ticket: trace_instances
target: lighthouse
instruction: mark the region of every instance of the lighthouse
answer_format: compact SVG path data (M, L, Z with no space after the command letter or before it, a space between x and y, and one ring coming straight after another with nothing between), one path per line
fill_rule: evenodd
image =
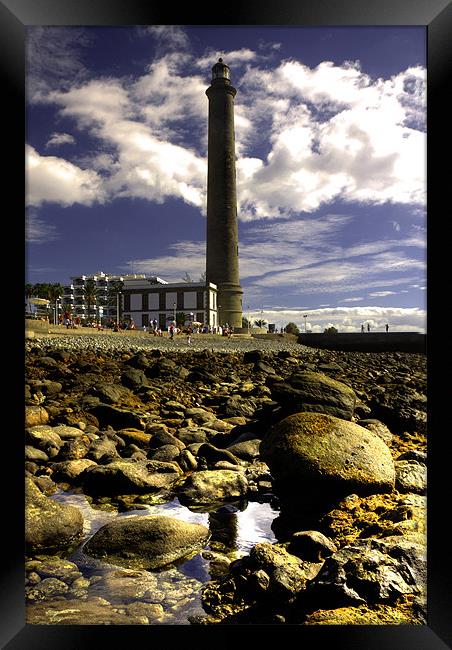
M223 325L227 323L235 328L242 328L242 301L243 291L240 285L239 268L235 150L234 121L234 99L237 91L231 84L229 67L221 59L213 66L211 84L206 92L209 102L208 125L208 156L206 277L207 281L217 285L218 293L217 302L219 324Z

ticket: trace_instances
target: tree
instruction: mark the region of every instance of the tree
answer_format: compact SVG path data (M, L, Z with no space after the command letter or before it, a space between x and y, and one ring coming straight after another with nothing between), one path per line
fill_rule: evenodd
M116 308L117 312L116 317L118 321L118 326L121 321L121 299L117 297L119 297L122 292L124 284L123 280L114 280L109 283L107 294L107 302L108 306Z
M244 316L242 316L242 328L247 328L251 326L251 320L248 318Z
M189 283L193 282L193 281L189 273L187 272L186 271L182 279L185 282Z
M331 327L325 328L324 333L329 334L334 334L338 333L338 330L333 326L329 326Z
M206 271L205 271L200 275L199 280L199 282L204 282L205 284L206 280Z
M300 332L298 327L295 323L291 322L290 322L286 325L285 330L286 333L298 335Z
M262 328L266 326L267 322L265 319L255 319L254 321L254 325L257 327Z
M96 305L97 296L98 294L97 292L95 280L91 278L86 280L85 285L83 289L83 293L85 301L87 304L87 316L88 322L90 319L91 307Z

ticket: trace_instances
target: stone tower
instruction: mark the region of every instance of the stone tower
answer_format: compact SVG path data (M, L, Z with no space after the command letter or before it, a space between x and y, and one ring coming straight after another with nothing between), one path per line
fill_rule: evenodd
M237 210L234 123L234 100L237 90L231 85L229 68L221 59L212 67L212 82L206 92L209 102L208 137L207 227L206 278L208 282L216 283L218 290L218 314L219 324L223 325L227 323L235 328L242 328L242 299L243 291L240 285L239 269Z

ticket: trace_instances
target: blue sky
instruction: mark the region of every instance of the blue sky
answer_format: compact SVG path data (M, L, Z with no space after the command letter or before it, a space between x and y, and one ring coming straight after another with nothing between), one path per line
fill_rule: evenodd
M138 27L28 27L26 174L27 178L27 282L69 282L71 276L102 271L112 274L132 272L157 275L168 281L180 281L187 272L196 281L205 269L207 157L207 89L213 64L222 56L231 69L232 84L237 88L235 115L240 266L245 313L282 325L290 321L316 332L333 323L340 331L357 331L363 321L379 332L389 322L391 330L426 330L426 145L425 120L426 44L424 27L315 28L142 26Z

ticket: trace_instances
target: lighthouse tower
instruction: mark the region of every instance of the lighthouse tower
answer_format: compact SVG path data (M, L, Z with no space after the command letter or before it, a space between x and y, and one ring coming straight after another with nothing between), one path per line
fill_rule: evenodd
M237 90L231 85L229 68L221 59L212 67L212 82L206 92L209 102L208 135L207 224L206 279L218 286L218 312L219 324L223 325L227 323L235 328L242 328L242 299L243 291L240 285L239 270L237 210L234 123L234 100Z

